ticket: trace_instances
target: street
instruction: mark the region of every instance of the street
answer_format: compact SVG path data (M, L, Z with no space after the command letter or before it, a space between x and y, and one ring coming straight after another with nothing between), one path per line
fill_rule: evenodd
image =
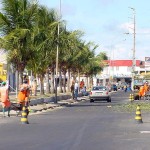
M137 124L134 119L135 113L122 112L118 112L113 110L113 106L124 103L128 102L129 93L125 93L121 91L117 91L119 92L112 93L112 103L102 102L98 102L90 103L89 100L70 105L61 109L58 109L35 115L29 115L29 124L21 124L20 117L0 118L0 150L4 150L8 149L15 150L75 150L149 150L149 142L150 134L141 131L150 131L150 114L144 114L143 120L143 124Z

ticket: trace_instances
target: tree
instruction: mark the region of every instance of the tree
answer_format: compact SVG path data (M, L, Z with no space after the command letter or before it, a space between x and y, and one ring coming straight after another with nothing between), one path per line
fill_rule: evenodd
M56 55L55 55L56 53L54 47L57 40L57 36L56 35L58 22L57 15L56 11L53 9L48 10L47 8L43 6L39 6L37 13L37 21L35 24L33 35L33 41L34 57L29 63L30 69L32 69L34 73L34 74L38 74L38 76L40 79L41 94L44 94L44 77L47 72L47 84L48 84L46 92L48 93L50 92L49 87L49 75L48 70L49 72L49 66L52 65L54 59Z
M8 55L7 59L9 64L13 64L13 65L20 73L22 78L22 73L29 60L32 59L33 55L31 44L32 41L31 36L34 25L35 17L37 8L37 4L33 4L31 3L27 0L2 0L2 11L0 14L0 32L2 36L2 39L4 42L2 46L5 50L7 50Z

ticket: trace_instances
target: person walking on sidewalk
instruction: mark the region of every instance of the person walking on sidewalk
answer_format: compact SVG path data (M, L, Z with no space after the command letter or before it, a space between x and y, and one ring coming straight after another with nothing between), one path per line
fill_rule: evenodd
M0 89L1 100L3 112L3 117L5 117L5 112L7 108L8 113L8 117L10 117L10 108L11 104L9 98L8 85L7 87L6 82L2 82L2 87Z
M127 85L124 85L124 91L127 92Z
M34 81L32 85L32 94L35 96L37 96L37 80L35 78Z
M72 96L72 100L73 99L75 98L74 89L74 82L72 82L71 89L70 87L71 91L72 95L71 93Z
M75 100L77 100L79 87L78 85L78 81L76 81L74 88Z

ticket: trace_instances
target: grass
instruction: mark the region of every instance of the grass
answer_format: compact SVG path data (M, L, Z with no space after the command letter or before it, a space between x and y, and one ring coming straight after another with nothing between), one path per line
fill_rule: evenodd
M51 94L46 94L40 95L38 92L37 96L33 96L33 95L30 96L30 100L42 98L46 98L55 96L55 92L54 94L49 93ZM65 92L67 93L57 93L57 96L65 95L69 95L72 93L68 92ZM10 95L11 102L12 101L17 101L17 98L14 96L11 97Z
M141 110L144 112L150 112L150 102L148 101L137 101L139 102L134 102L125 104L121 104L113 106L113 111L126 112L135 112L138 105L139 105Z

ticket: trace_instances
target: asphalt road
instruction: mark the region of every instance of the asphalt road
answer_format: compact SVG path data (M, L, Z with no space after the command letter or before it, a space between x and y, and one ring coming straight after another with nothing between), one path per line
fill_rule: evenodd
M143 118L148 120L142 124L137 124L134 119L135 114L113 111L113 106L127 102L129 97L128 93L121 92L117 92L112 94L112 103L100 102L90 103L89 100L80 103L74 104L64 108L35 115L29 116L29 124L21 124L20 117L0 118L0 150L4 150L8 149L13 150L150 150L149 145L150 133L147 131L150 131L150 115L146 114L145 118Z

